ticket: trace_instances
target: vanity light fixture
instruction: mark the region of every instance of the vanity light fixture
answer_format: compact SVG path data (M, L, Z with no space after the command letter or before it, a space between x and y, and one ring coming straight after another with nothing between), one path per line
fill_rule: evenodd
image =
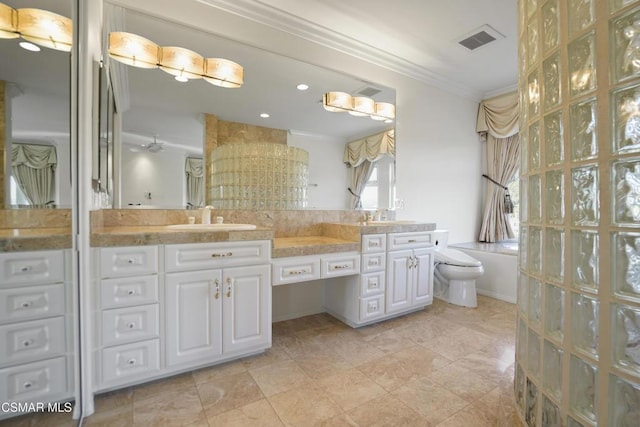
M145 38L135 34L124 32L111 32L109 35L109 46L108 50L110 57L124 64L140 68L146 68L150 69L158 67L159 60L159 46L153 42Z
M382 102L376 102L372 99L367 97L353 97L349 94L344 92L326 92L323 97L323 106L325 110L332 112L347 112L352 115L363 117L369 117L375 120L390 123L395 119L395 105L390 103Z
M181 82L185 82L191 79L203 78L202 73L204 66L204 58L195 52L181 47L160 47L159 64L161 69L169 74L173 75L176 80Z
M239 88L243 83L243 67L235 62L221 58L207 58L205 61L205 65L203 78L209 83L218 86L228 88Z
M14 9L0 2L0 38L11 39L21 37L25 40L44 47L67 52L71 51L72 41L72 23L71 19L55 13L40 9L30 8Z

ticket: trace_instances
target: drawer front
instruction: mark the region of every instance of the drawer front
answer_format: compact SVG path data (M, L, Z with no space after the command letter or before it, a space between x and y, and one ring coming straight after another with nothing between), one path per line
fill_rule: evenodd
M100 248L101 278L105 278L153 274L158 272L158 250L157 246L136 246L132 247Z
M0 323L19 320L24 320L61 315L65 314L65 297L64 286L61 282L60 284L37 286L24 286L6 289L0 289Z
M272 264L272 285L279 285L320 279L320 256L310 256L308 257L298 257L282 258L275 260Z
M350 275L356 274L360 274L360 253L346 253L344 254L338 254L331 256L321 256L321 278L327 278Z
M106 279L101 281L100 302L101 308L112 308L146 304L155 303L159 301L158 292L158 276L152 275L150 276L143 276L122 278Z
M102 312L102 346L106 347L125 343L159 337L159 315L158 304L152 304L150 305L138 306L126 308L106 310Z
M64 278L64 265L65 267L64 253L61 249L57 251L46 251L7 253L0 254L0 287L7 287L11 285L57 283L63 282Z
M367 297L379 294L384 292L385 288L385 271L375 272L377 273L362 274L360 282L360 297Z
M102 352L102 384L121 383L153 375L159 373L160 367L160 362L159 339L145 341L103 349Z
M165 268L167 272L172 272L192 270L198 270L231 266L252 265L269 263L270 259L270 241L243 241L239 242L228 242L212 244L193 244L167 245L165 248Z
M360 321L364 322L378 318L384 315L384 295L383 294L375 296L360 299Z
M362 235L362 248L360 252L365 253L384 252L386 249L386 234L371 234L367 235Z
M386 257L386 253L376 253L372 254L363 254L362 256L361 273L367 273L372 272L381 271L385 269Z
M63 315L58 317L34 321L8 324L0 327L0 366L17 363L24 363L25 361L48 358L64 354L66 346L65 333L65 324Z
M14 366L4 369L0 369L0 401L5 402L23 402L27 401L34 402L45 402L51 400L56 400L64 397L68 390L67 383L67 366L65 357L58 357L42 361Z
M428 232L409 232L405 233L392 233L388 235L388 250L391 251L416 248L421 247L428 247L433 246L432 239L432 233Z

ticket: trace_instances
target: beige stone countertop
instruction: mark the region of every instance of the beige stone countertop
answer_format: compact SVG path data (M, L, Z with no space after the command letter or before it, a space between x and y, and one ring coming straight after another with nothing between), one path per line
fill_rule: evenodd
M71 230L69 227L58 227L54 228L12 228L0 229L0 252L11 252L40 250L67 249L72 247Z
M358 241L353 241L324 236L302 236L300 237L278 237L274 239L274 243L272 251L272 258L278 258L296 256L312 255L328 253L332 253L356 251L360 251L361 243Z
M363 222L353 223L326 223L331 227L335 228L334 232L339 232L341 227L352 229L358 229L360 234L373 234L384 233L405 232L409 232L432 231L436 229L436 223L417 222L405 221L401 221L375 224L367 224Z
M273 240L274 233L270 228L258 227L254 230L201 230L189 230L171 229L165 226L121 226L119 227L105 227L93 230L91 234L91 247L98 247L149 245L164 244L197 243L234 241L255 240Z

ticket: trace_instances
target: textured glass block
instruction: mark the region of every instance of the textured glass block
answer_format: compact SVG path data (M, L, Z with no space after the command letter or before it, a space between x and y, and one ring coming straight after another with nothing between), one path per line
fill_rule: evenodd
M543 389L559 402L561 400L562 386L562 366L563 350L557 347L550 342L545 340L544 346L543 375Z
M527 280L527 276L521 273L519 276L518 285L518 306L523 316L526 316L527 312L528 291Z
M537 70L534 70L529 76L527 80L528 106L528 113L530 118L532 119L538 116L540 109L540 88L538 75Z
M528 181L527 176L521 176L520 183L520 195L519 199L520 203L519 211L520 215L520 222L525 224L528 220Z
M531 227L529 230L529 246L528 250L529 256L529 271L534 274L541 275L542 269L541 256L542 258L542 232L540 228L536 227Z
M537 8L538 0L526 0L527 7L526 12L527 10L527 16L530 16L534 14Z
M564 335L564 302L565 294L562 288L547 284L546 286L545 301L545 331L549 337L562 342Z
M529 128L529 137L528 141L529 149L529 164L532 170L539 169L541 165L540 138L540 126L538 122L532 124Z
M609 403L609 426L636 427L640 424L640 384L633 384L622 379L610 374L609 379L610 384Z
M537 61L539 52L538 45L538 39L539 35L538 26L538 21L536 17L529 20L527 28L527 52L528 54L527 59L529 65L533 64Z
M612 12L620 9L634 3L635 0L609 0L610 8Z
M542 312L542 289L540 281L532 278L529 278L528 284L527 288L528 288L528 305L529 320L533 323L531 324L539 325L541 320Z
M540 339L538 335L533 330L529 329L528 334L527 357L527 364L528 372L535 378L539 378L540 373L541 353L541 348Z
M545 193L546 197L546 219L548 223L555 224L562 224L564 221L564 174L562 170L546 171L546 189Z
M577 357L572 355L571 360L570 372L569 397L570 408L576 413L581 415L592 421L596 422L596 409L597 393L596 384L597 368Z
M569 416L568 419L567 423L567 427L584 427L584 425L573 418Z
M564 159L564 151L563 134L562 117L560 112L545 116L544 121L545 149L545 159L547 166L554 166L562 163Z
M598 0L568 0L568 25L570 34L573 34L586 28L594 22L594 3Z
M564 258L565 238L564 230L561 229L547 228L545 234L545 277L549 280L559 283L563 283L564 279L564 270L565 262Z
M529 427L533 427L538 425L537 421L538 419L538 407L539 397L537 388L535 384L528 377L526 381L527 386L526 405L525 419Z
M599 238L597 232L573 230L571 233L571 252L572 260L571 264L572 272L572 285L580 289L585 289L594 292L598 292L599 282L598 256L599 250Z
M640 151L640 86L633 86L633 87L621 89L613 93L611 103L611 110L613 114L613 127L614 131L613 138L613 150L618 153L633 152Z
M524 411L525 393L525 377L524 372L519 362L516 366L515 380L514 383L515 400L517 404L521 411Z
M542 70L543 74L544 102L544 109L547 111L559 105L561 101L560 63L560 54L555 54L544 61Z
M569 74L570 78L569 87L569 91L571 96L581 95L596 88L595 45L595 33L591 32L586 35L570 43L568 47L569 61Z
M528 129L525 125L520 128L520 152L526 155L520 155L520 175L524 175L528 170L528 166L529 156L527 155L529 151L528 150L529 140ZM520 123L526 123L526 119L521 119Z
M596 126L596 108L597 104L595 98L570 106L570 126L569 130L571 149L571 160L576 161L595 158L598 153Z
M612 307L612 321L611 326L612 348L612 362L619 367L630 372L640 379L640 308L614 304Z
M529 221L532 223L541 223L541 180L540 175L535 175L529 177L529 195L528 199L529 207Z
M516 348L516 352L517 358L521 363L525 363L527 354L526 350L527 336L527 329L526 324L523 319L519 319L518 330L518 338Z
M632 158L619 161L613 163L612 168L612 178L611 176L612 187L614 218L615 222L621 225L633 225L638 226L640 223L640 158Z
M527 238L528 234L527 229L524 225L520 229L520 237L518 242L519 250L519 268L523 271L527 269L527 252L528 254L527 247L528 240Z
M635 9L617 19L611 23L610 49L612 53L613 63L611 66L611 73L614 81L619 81L640 75L640 10Z
M560 427L562 425L560 411L557 405L545 396L544 396L543 400L542 413L542 425L551 427L552 426L556 426Z
M598 169L597 165L591 165L572 169L571 174L571 220L574 225L585 225L594 226L598 225L599 215Z
M527 45L527 41L526 37L519 37L518 52L519 76L525 76L526 74L528 53ZM526 106L526 101L525 103L521 96L527 92L520 89L521 103L521 113L526 115L526 111L522 113L522 106Z
M572 293L571 322L571 340L573 345L576 349L587 353L593 357L598 358L599 316L599 301L595 299L582 294Z
M548 51L558 46L559 40L559 15L558 0L549 0L543 5L541 10L542 16L542 39L543 51Z

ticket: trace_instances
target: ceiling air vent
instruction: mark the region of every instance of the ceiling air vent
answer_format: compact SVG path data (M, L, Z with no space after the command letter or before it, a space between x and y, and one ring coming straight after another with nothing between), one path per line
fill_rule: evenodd
M360 95L368 97L372 97L377 94L381 92L381 90L375 88L370 86L366 86L357 91L357 95Z
M464 36L462 40L458 41L459 44L468 49L472 51L488 44L496 40L504 38L504 35L503 35L488 25L483 25L483 26L471 32Z

